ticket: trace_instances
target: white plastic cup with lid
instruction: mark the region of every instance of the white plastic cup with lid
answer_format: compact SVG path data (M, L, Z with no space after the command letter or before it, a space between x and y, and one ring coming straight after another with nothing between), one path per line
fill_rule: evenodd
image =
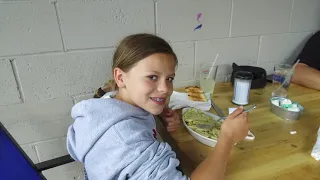
M238 105L245 105L249 104L249 98L250 94L251 84L253 78L253 74L251 72L243 71L237 71L239 72L235 72L234 79L234 91L233 98L232 102Z

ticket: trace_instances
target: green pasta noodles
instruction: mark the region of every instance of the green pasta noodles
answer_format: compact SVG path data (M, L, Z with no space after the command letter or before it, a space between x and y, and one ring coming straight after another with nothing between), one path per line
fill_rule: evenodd
M190 108L183 114L183 118L187 125L194 131L204 136L212 139L217 140L219 136L219 132L221 127L222 122L221 121L217 122L213 117L207 115L200 110L194 108ZM214 126L210 129L202 129L198 127L197 128L197 124L211 124L214 123Z

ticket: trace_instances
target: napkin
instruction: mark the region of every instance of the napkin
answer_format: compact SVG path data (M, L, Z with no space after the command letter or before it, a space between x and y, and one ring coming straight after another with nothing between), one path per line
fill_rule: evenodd
M191 107L199 109L203 111L209 111L211 107L211 102L210 93L206 93L205 95L208 100L207 102L193 101L188 98L188 94L186 93L182 93L174 91L173 92L170 98L169 107L170 108L174 110L176 109L180 109L186 107Z
M319 127L317 140L316 142L311 153L311 156L318 161L320 160L320 129Z
M245 138L248 140L254 140L255 139L255 135L249 130L248 132L248 136ZM228 110L229 114L230 114L238 108L229 108Z
M238 108L229 108L228 110L229 114L230 114Z

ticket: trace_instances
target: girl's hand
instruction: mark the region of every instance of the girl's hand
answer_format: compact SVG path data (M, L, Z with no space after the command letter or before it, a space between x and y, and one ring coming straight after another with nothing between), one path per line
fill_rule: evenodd
M232 143L236 143L244 139L248 134L248 125L247 112L243 112L243 107L241 106L238 108L225 119L222 125L220 135L231 139L234 142Z
M168 132L172 132L176 130L179 127L180 123L180 115L175 111L169 108L165 108L161 114L160 115L162 118L163 122L165 125Z

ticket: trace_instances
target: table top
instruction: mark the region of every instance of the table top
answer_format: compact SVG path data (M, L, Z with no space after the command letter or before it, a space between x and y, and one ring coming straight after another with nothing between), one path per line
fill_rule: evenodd
M237 180L241 179L252 180L267 180L274 179L278 180L305 179L320 179L320 163L311 157L311 152L317 137L317 131L320 125L320 91L317 91L293 84L290 85L288 98L299 103L304 106L305 110L298 121L289 121L279 118L270 111L271 84L268 83L264 89L255 89L250 91L250 105L256 104L257 108L249 113L249 128L256 138L252 141L243 141L234 146L229 159L227 170L225 177L226 180ZM179 148L177 153L178 159L181 152L191 159L193 167L197 166L213 149L213 148L200 143L192 137L181 122L181 124L177 131L170 134L165 131L161 130L160 135L164 141L168 141L171 146ZM213 101L227 114L228 107L237 107L231 101L233 93L233 86L229 83L216 83L213 95ZM291 131L296 131L296 134L290 134ZM211 109L212 112L216 114L215 110ZM183 91L183 89L179 89L176 91Z

